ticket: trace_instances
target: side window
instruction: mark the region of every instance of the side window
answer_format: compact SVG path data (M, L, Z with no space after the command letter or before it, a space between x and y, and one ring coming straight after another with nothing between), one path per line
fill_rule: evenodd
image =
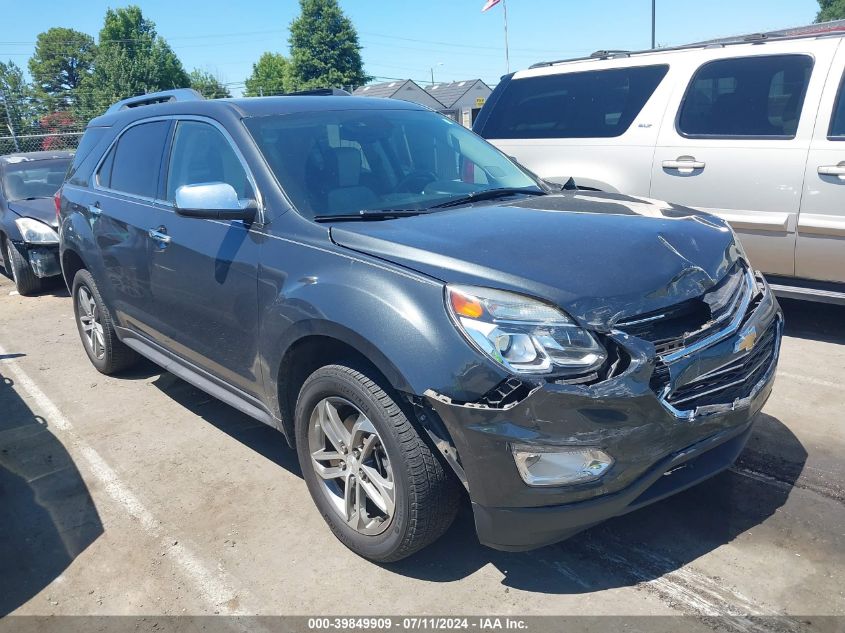
M688 88L679 114L677 127L680 134L693 138L724 137L765 138L794 138L798 125L813 65L813 59L805 55L774 55L726 59L706 63L697 71Z
M156 121L132 126L119 137L113 158L109 157L104 165L113 160L109 188L120 192L152 198L157 198L159 172L170 121Z
M843 78L839 88L839 92L837 98L832 117L828 135L830 140L845 141L845 74L843 74Z
M594 71L546 75L512 80L505 88L492 110L482 132L484 138L497 139L582 138L607 138L618 137L625 133L641 111L668 72L669 66L655 65Z
M98 185L105 188L111 188L111 177L115 154L117 147L117 143L110 148L110 149L105 159L102 163L97 173L96 177Z
M103 138L108 129L101 127L88 127L85 131L75 152L72 163L68 170L66 177L71 183L84 186L86 184L87 176L79 172L80 168L85 161ZM86 173L90 176L90 170Z
M217 182L228 183L234 188L240 198L253 198L254 194L242 164L227 139L213 125L196 121L182 121L178 123L172 146L167 182L167 200L175 202L175 193L178 188L184 185Z

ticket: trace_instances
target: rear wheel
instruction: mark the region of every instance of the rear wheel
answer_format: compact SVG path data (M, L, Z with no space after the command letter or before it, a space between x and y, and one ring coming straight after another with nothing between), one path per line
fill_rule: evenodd
M361 556L379 562L397 561L410 555L434 541L446 531L454 518L459 503L459 490L454 479L419 434L389 393L365 373L347 366L331 365L317 370L305 382L300 392L296 409L297 448L302 471L310 492L324 519L341 542Z
M129 367L137 361L137 354L118 339L111 314L103 301L95 282L87 270L82 269L77 272L74 278L72 290L75 316L79 333L87 355L97 370L104 374L111 375Z
M16 247L11 240L5 239L4 261L4 265L7 272L12 278L19 294L24 295L31 295L36 293L41 289L42 285L41 279L35 275L29 263Z

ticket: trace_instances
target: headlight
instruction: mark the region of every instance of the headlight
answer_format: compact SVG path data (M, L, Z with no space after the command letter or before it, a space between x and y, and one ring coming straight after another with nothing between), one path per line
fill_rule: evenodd
M590 333L576 325L572 319L555 307L515 293L476 287L449 285L446 291L447 307L460 330L482 352L514 373L525 374L582 374L600 367L607 357L606 351Z
M524 482L531 486L545 486L568 485L593 481L601 477L613 465L614 459L600 449L587 447L535 447L518 445L511 448L517 468Z
M24 242L36 244L54 244L59 242L59 238L55 230L46 224L37 220L30 218L17 218L15 222L22 236Z

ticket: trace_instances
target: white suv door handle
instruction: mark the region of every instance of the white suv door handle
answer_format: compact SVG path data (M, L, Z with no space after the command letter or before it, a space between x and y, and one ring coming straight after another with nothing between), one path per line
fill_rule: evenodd
M845 178L845 160L837 165L833 165L821 166L818 167L818 174L822 176L837 176L840 178Z
M672 169L685 171L702 170L706 167L706 163L702 161L696 161L694 157L688 156L682 156L674 160L669 160L663 161L662 165L664 169Z

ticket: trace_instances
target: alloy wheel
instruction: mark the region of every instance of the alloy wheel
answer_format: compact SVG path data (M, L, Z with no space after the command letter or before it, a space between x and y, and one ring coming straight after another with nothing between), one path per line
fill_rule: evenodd
M77 313L83 332L83 340L85 344L96 359L102 359L105 354L105 342L100 310L89 289L83 285L77 290Z
M394 516L396 499L394 474L382 440L372 423L362 411L349 401L339 397L328 397L320 401L314 408L310 417L308 437L312 468L320 479L322 491L339 517L359 533L370 536L380 534L388 528Z

